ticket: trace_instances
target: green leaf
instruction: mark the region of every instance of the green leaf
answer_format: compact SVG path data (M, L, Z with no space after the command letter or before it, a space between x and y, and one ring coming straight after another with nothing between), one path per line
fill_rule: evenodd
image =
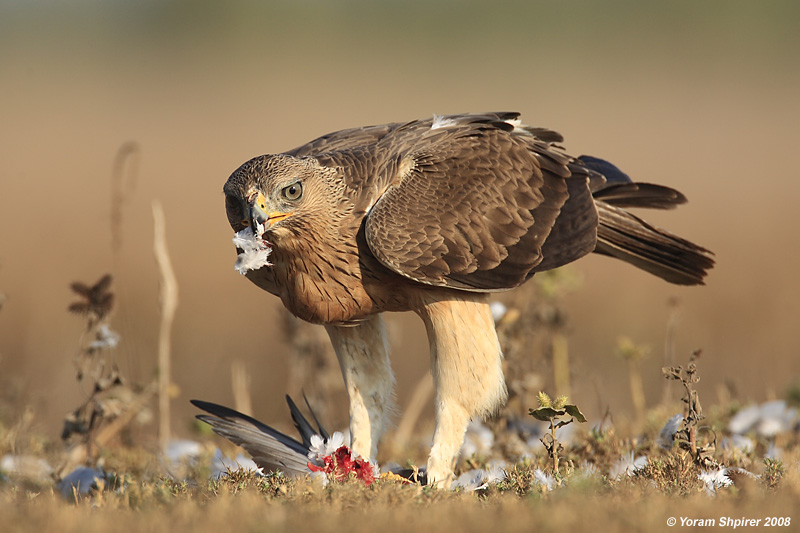
M543 421L549 421L555 417L564 415L565 411L561 410L557 410L550 407L542 407L538 409L530 409L529 414L538 420Z
M579 422L583 423L587 422L585 417L577 406L573 404L564 406L565 412L573 417Z
M555 429L557 429L564 426L569 424L574 421L574 418L570 418L572 419L565 421L561 421L555 425Z

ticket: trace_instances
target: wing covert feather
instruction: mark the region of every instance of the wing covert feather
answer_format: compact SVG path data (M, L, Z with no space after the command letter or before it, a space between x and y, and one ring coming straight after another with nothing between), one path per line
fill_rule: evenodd
M564 206L571 199L576 208L591 204L591 196L585 176L570 177L569 158L529 133L512 133L513 128L500 128L488 121L455 123L459 117L446 127L437 129L425 128L412 143L408 136L393 146L391 134L381 141L387 148L412 161L404 175L389 186L370 211L365 224L366 239L371 251L385 266L402 275L425 284L479 291L500 290L515 287L528 279L543 261L542 249ZM592 251L596 234L596 216L594 212L595 224L559 225L562 245L558 259L547 262L550 269ZM577 245L563 244L570 233L575 233Z

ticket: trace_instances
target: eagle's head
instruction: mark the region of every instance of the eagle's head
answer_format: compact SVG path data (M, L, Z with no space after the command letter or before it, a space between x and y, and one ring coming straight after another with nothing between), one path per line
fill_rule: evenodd
M223 189L228 220L237 237L245 237L291 253L299 247L331 241L331 237L338 234L338 222L348 210L342 208L341 180L335 179L338 175L335 169L323 166L314 158L280 154L255 157L242 165L229 177Z
M314 166L307 160L284 155L265 155L251 159L239 167L228 179L223 189L225 195L226 213L231 226L237 233L248 226L255 232L262 227L264 232L269 232L271 236L280 238L280 230L296 226L308 213L313 213L314 189L318 181Z

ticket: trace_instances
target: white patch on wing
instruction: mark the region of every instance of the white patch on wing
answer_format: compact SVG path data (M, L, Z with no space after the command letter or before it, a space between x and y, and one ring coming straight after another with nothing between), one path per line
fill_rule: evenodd
M505 120L506 123L514 127L514 131L527 131L523 129L522 128L522 124L521 119L517 118L515 119L511 119Z
M259 234L258 238L251 228L248 227L243 230L236 233L233 239L234 246L243 251L238 256L235 265L235 270L244 275L249 271L272 265L267 259L272 250L269 244L259 236L263 233L263 229L259 227Z
M532 136L533 135L529 130L525 129L526 125L522 123L521 119L518 118L514 119L509 119L504 121L510 125L514 128L511 133L518 135Z
M432 130L456 125L458 124L457 120L445 116L433 114Z

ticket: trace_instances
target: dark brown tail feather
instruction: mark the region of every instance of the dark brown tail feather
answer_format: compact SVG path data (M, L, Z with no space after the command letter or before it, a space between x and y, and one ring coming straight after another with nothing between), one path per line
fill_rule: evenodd
M594 252L615 257L662 278L668 282L683 285L702 285L708 270L714 266L713 252L682 238L653 226L636 216L624 210L619 206L633 207L670 208L686 201L680 193L666 187L647 185L646 187L632 188L627 196L624 190L608 191L615 194L603 194L607 189L596 190L595 197L599 216L598 237Z
M605 184L600 188L592 191L593 198L614 206L622 208L630 207L660 209L672 209L687 202L686 197L677 190L664 186L647 183L631 183L613 183Z

